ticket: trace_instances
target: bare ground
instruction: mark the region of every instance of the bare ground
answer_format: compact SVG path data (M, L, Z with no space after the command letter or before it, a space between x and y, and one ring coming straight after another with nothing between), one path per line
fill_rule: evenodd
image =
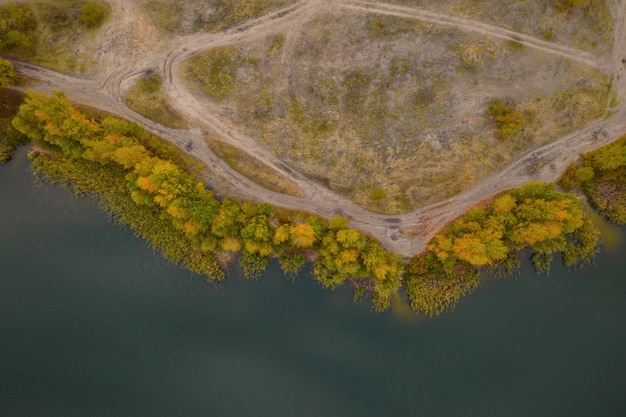
M352 226L379 239L388 250L409 256L422 250L430 238L447 223L461 214L474 204L498 192L521 185L532 180L555 181L570 163L577 159L579 154L608 143L626 131L626 117L624 63L626 56L626 0L610 2L614 18L614 47L611 55L596 57L587 52L495 26L446 14L412 7L348 0L337 1L305 0L218 33L183 36L173 39L162 37L142 12L137 1L111 1L113 12L111 21L101 31L96 48L100 62L100 72L91 79L79 79L23 63L15 63L19 73L42 82L34 89L42 91L63 91L73 100L106 110L144 125L147 129L184 149L206 165L211 174L211 182L228 184L231 191L240 197L310 212L326 217L338 214L348 217ZM501 171L489 177L470 190L446 200L398 216L386 216L366 211L291 169L215 112L210 102L195 97L185 86L179 72L181 62L198 52L212 47L264 38L278 32L286 34L286 54L292 49L304 22L322 11L329 12L340 9L348 9L425 21L504 39L514 39L529 48L533 48L592 66L614 76L613 88L618 92L619 103L610 117L592 122L587 127L527 153ZM156 69L162 71L166 92L171 96L173 105L184 114L193 129L187 130L168 129L133 112L122 101L122 91L132 78L146 71ZM206 144L203 130L213 130L223 140L248 152L298 185L304 192L304 198L291 197L266 190L231 169L211 152ZM416 236L405 236L402 230L419 229ZM289 55L284 55L285 62L290 62ZM531 166L542 167L532 171Z

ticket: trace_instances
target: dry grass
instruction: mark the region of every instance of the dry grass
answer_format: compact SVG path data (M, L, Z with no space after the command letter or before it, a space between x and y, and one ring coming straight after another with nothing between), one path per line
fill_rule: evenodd
M197 0L187 0L182 2L177 0L148 0L142 6L155 26L168 33L187 34L199 31L219 31L238 24L242 22L262 15L295 2L295 0L211 0L207 1Z
M611 50L613 39L612 33L613 21L609 5L607 0L582 0L579 5L571 7L562 7L563 1L527 0L506 1L498 0L384 0L394 3L408 6L421 7L442 12L450 13L491 24L495 24L516 31L529 34L547 40L600 54Z
M127 105L138 113L165 126L173 128L182 129L187 127L185 120L169 103L169 97L161 91L161 78L156 74L151 74L138 80L137 83L127 90L124 95L124 99Z
M68 74L79 75L93 71L97 65L87 45L97 32L97 28L107 19L111 9L104 1L90 1L94 7L99 8L103 14L102 21L90 27L81 20L81 8L88 2L80 0L58 0L53 2L39 1L24 4L31 9L37 20L37 24L33 26L32 38L36 40L33 49L27 53L15 57Z
M530 147L548 142L601 116L607 103L607 78L599 72L529 48L521 48L503 41L458 32L450 28L399 19L347 13L321 16L307 25L292 51L285 51L270 39L211 50L187 65L197 65L198 71L187 72L192 86L202 86L223 116L230 118L280 159L363 207L377 212L398 213L444 199L467 189L512 160ZM511 104L524 115L524 124L504 140L497 137L497 128L485 112L495 99ZM227 94L208 94L207 88L220 87L220 79L228 81ZM286 72L280 58L283 53L291 53L290 71ZM373 190L384 190L385 198L372 198Z
M252 181L272 191L285 194L296 197L304 197L303 191L297 186L277 172L249 154L239 149L214 138L208 137L207 143L214 153L224 160L230 167Z

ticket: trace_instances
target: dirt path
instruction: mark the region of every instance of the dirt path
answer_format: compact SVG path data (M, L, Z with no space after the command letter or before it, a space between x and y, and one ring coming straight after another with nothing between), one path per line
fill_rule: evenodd
M469 31L505 40L514 40L529 47L560 56L594 67L600 67L604 64L598 61L592 54L562 45L500 27L456 16L434 12L422 9L395 5L354 0L342 0L341 4L345 8L370 13L386 15L423 21L451 27L464 31Z
M545 146L532 150L500 172L493 175L471 189L450 199L402 215L388 216L366 211L291 169L239 130L229 121L219 116L209 101L196 97L186 88L179 73L181 63L196 53L212 47L262 39L273 33L286 33L286 55L294 43L303 23L317 14L337 8L397 16L451 26L464 31L472 31L503 39L514 39L530 47L610 71L614 76L620 99L626 95L623 59L626 55L625 25L626 17L626 0L615 3L615 48L611 59L596 58L585 52L475 21L414 8L352 0L335 1L305 0L219 33L193 35L162 42L156 47L146 48L146 42L155 35L155 30L134 1L118 0L112 4L114 18L102 31L99 47L102 71L94 80L78 79L27 64L16 63L17 72L44 82L35 89L42 91L64 91L73 100L98 107L143 125L152 132L179 146L207 165L218 181L229 184L236 196L315 213L325 217L340 214L349 218L353 227L377 237L387 249L407 256L419 252L437 231L477 202L506 189L519 186L530 180L555 181L567 166L581 153L609 142L626 131L626 105L620 105L611 118L596 121L585 128ZM195 128L190 130L168 129L130 110L121 100L124 84L137 75L157 68L165 78L164 87L175 105ZM266 190L232 170L211 152L204 140L203 129L215 132L225 141L250 153L297 184L306 193L303 198L292 197ZM419 236L405 237L400 229L421 228ZM532 166L542 166L534 172Z

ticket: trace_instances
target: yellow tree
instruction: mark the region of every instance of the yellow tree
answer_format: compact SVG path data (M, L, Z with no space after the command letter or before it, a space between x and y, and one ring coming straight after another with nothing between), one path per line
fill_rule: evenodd
M301 223L292 228L293 236L292 240L295 245L300 248L309 248L313 246L316 240L314 228L310 224L306 223Z

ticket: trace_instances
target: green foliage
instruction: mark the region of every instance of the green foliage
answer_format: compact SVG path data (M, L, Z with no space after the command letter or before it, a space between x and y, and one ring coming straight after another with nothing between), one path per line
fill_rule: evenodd
M269 257L258 254L251 253L245 250L243 250L240 259L240 264L244 273L244 274L247 279L256 279L260 278L267 268L269 264Z
M409 267L405 277L405 288L413 310L431 317L439 315L447 311L452 311L462 296L469 294L478 286L478 273L476 269L460 266L453 271L442 270L440 261L434 253L428 252L423 255L413 257L409 262Z
M109 14L110 8L104 1L96 0L87 2L83 0L62 0L48 1L39 0L23 3L10 2L0 6L0 54L51 68L64 73L79 74L97 63L84 52L79 51L84 49L87 34L100 26Z
M158 74L154 73L146 77L141 79L138 83L139 87L144 93L148 94L152 94L156 93L160 90L162 86L162 82L161 78Z
M531 260L535 269L537 273L542 273L547 275L550 269L550 266L553 260L553 256L552 253L534 252L531 256Z
M295 280L296 276L305 264L306 258L304 254L295 252L291 252L289 253L285 253L279 257L279 263L286 276L290 278L291 280Z
M498 128L497 133L498 138L502 139L506 139L520 132L524 126L525 118L523 113L515 110L511 107L506 105L500 101L496 100L491 103L485 113L494 121Z
M384 189L380 188L381 187L376 187L372 192L370 195L370 200L374 202L377 202L385 200L387 198L387 194Z
M156 73L152 73L142 78L124 94L124 99L128 106L142 115L148 118L156 121L168 127L181 129L187 127L185 120L176 109L171 106L168 96L161 91L162 83L160 75Z
M293 277L306 261L302 249L316 251L319 258L314 267L318 279L323 285L334 288L351 278L371 281L373 307L377 310L387 308L390 295L401 286L402 267L399 259L382 248L379 243L348 227L348 220L337 216L328 221L316 217L299 214L288 220L275 217L274 209L267 204L252 205L227 199L219 203L208 190L171 159L171 150L133 124L110 117L89 118L75 108L61 92L53 97L31 92L12 123L14 127L42 147L58 155L52 158L47 151L35 156L37 169L51 178L72 183L77 191L100 193L108 207L120 217L120 221L129 224L145 237L169 259L197 273L205 274L212 279L222 279L224 274L214 258L215 250L242 251L240 262L245 275L250 278L258 278L267 266L270 256L277 255L287 274Z
M86 27L91 28L95 28L101 26L110 13L110 8L106 3L94 2L89 1L82 6L80 10L80 15L79 19Z
M286 273L293 277L305 262L304 248L315 251L317 259L312 269L320 283L325 287L336 288L352 278L373 291L370 300L374 311L385 311L389 306L391 298L403 285L414 310L432 316L453 308L461 296L470 292L478 285L478 272L481 267L505 265L510 269L514 252L525 247L531 248L537 269L546 271L553 252L562 251L564 263L589 262L593 257L597 243L597 232L584 216L579 202L572 196L556 192L552 185L538 182L501 194L488 206L475 208L449 226L432 240L426 253L412 258L406 270L400 259L382 248L380 243L348 227L348 219L337 216L328 221L315 217L292 213L289 219L276 217L275 210L267 204L254 205L227 199L219 203L213 194L169 158L171 150L133 124L110 117L89 118L79 111L60 93L52 97L31 92L11 124L25 136L36 141L39 147L53 151L57 157L46 152L35 155L35 167L51 178L71 182L78 192L98 192L109 209L147 238L169 259L212 279L223 279L224 273L215 259L215 250L242 251L240 262L246 278L258 278L267 267L270 257L277 255ZM606 167L606 158L596 157L588 160ZM581 178L596 177L582 173Z
M0 88L4 88L12 84L15 80L17 75L16 74L13 66L11 62L0 58Z
M189 77L200 81L202 87L204 92L211 97L220 101L234 92L237 63L237 50L230 46L225 46L211 49L203 52L195 56L188 61L186 65L186 71Z
M495 267L502 274L509 275L518 264L516 253L524 248L532 250L532 259L537 271L547 273L554 253L561 252L566 265L589 262L593 258L598 243L597 231L584 215L580 202L572 195L556 192L553 185L534 181L520 188L511 190L498 196L487 206L473 209L446 227L443 232L435 236L429 244L426 252L411 259L408 271L405 275L405 287L414 309L429 315L436 315L453 308L458 299L478 285L477 274L480 268Z
M553 8L558 12L566 12L577 7L588 7L593 0L554 0Z
M524 46L519 40L515 39L511 40L508 40L506 43L507 48L508 48L515 51L519 51L523 49L525 47Z
M611 220L622 224L626 223L626 135L610 144L588 153L582 157L581 163L570 166L559 181L560 185L567 189L580 188L585 194L594 207Z
M29 6L24 4L10 2L0 6L0 52L16 58L22 58L33 52L36 42L34 34L38 24L35 15Z
M18 111L19 107L23 100L24 94L18 91L0 88L0 165L10 160L18 147L29 142L28 138L20 132L15 129L11 123L11 121Z

